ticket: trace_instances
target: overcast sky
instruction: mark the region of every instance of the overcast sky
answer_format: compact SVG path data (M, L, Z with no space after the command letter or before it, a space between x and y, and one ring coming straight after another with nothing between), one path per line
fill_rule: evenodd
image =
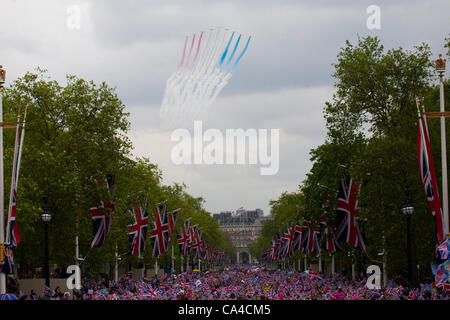
M430 45L435 56L445 52L443 46L445 37L450 33L450 0L406 1L349 1L345 0L283 1L246 0L234 1L172 1L52 0L1 0L0 63L6 67L8 83L38 66L47 69L50 76L63 83L67 73L98 82L103 81L116 88L130 115L131 127L130 136L135 146L134 155L148 157L163 170L164 183L185 182L191 195L205 197L206 209L214 213L223 210L234 210L242 206L248 209L260 208L269 213L269 201L276 198L284 191L295 191L310 168L309 151L323 142L326 132L322 112L324 103L331 98L333 91L333 68L339 48L344 47L346 39L354 43L358 36L378 35L386 47L410 48L424 41ZM232 78L209 111L204 128L280 129L280 171L274 176L261 176L257 165L173 165L169 155L175 143L170 141L171 131L162 128L159 110L166 80L177 67L186 35L218 26L226 27L252 37L250 45ZM372 4L381 8L381 30L369 30L365 24L369 15L365 11ZM66 25L70 15L68 8L75 5L80 7L80 29L71 29Z

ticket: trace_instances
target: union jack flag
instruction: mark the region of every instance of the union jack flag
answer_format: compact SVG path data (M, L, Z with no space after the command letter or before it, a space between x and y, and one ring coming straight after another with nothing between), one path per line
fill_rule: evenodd
M194 248L193 246L195 242L196 233L197 227L197 225L191 227L189 233L190 237L189 242L189 252Z
M203 243L201 240L201 230L197 227L195 227L194 236L194 241L192 244L192 248L194 251L194 259L203 257L202 256L202 251Z
M294 233L293 250L295 251L297 250L301 250L302 236L303 231L303 227L297 224L294 227Z
M321 216L320 219L320 223L323 227L323 231L321 231L320 241L321 243L321 248L330 251L330 252L343 251L339 244L336 240L335 235L335 230L334 226L328 225L325 220L325 216Z
M274 261L276 260L276 241L272 238L271 242L270 255L271 260Z
M301 226L297 226L297 230L296 232L298 233L295 246L296 248L298 245L298 250L299 250L303 253L307 253L308 241L309 233L309 229L310 221L309 221L304 220Z
M417 148L419 167L422 184L435 221L436 241L438 245L445 240L446 230L437 184L437 180L435 174L434 163L431 150L427 127L424 120L421 116L418 121L417 130Z
M203 258L205 249L205 241L202 240L202 230L199 228L197 228L197 237L198 235L197 241L199 245L199 248L198 257Z
M447 283L450 278L450 274L448 270L446 268L446 263L450 263L448 261L439 265L435 273L435 282L437 287L442 286L443 286L446 282L448 287L448 283Z
M190 233L190 226L189 228L190 222L189 218L188 220L185 221L183 228L183 232L179 235L178 236L178 242L180 253L183 255L189 254L189 250L190 236L189 231Z
M279 259L281 254L281 246L283 242L279 232L277 234L274 241L274 247L275 245L274 252L274 261Z
M295 227L293 224L292 226L288 228L284 235L284 241L285 239L283 254L284 257L291 257L293 254L293 245L295 234Z
M129 230L130 254L138 254L144 252L145 248L146 236L148 223L147 200L146 198L144 205L142 207L141 203L136 203L135 208L128 211L134 218L135 220L133 224L128 226Z
M157 205L157 209L155 213L155 220L153 223L153 230L150 235L151 240L153 249L153 257L157 257L167 252L168 251L169 235L169 225L168 216L166 210L166 205L162 203Z
M99 206L90 208L90 211L93 222L93 239L91 244L91 248L97 248L101 246L104 242L106 238L109 233L111 226L115 208L114 201L114 192L115 188L114 177L111 175L107 175L107 187L109 198L112 200L101 200ZM95 180L98 186L102 186L105 184L104 177L100 177Z
M437 247L437 251L438 255L440 258L440 260L444 261L450 259L450 238L447 238L444 242Z
M311 252L320 253L319 236L320 238L320 230L318 227L314 227L309 223L311 222L306 222L307 228L306 225L303 231L302 242L302 246L303 252Z
M331 252L342 251L343 251L339 244L336 240L333 227L329 225L326 225L324 229L323 237L322 242L322 248L327 250Z
M175 232L175 228L177 219L179 214L181 210L182 209L177 209L170 213L169 214L169 219L170 235L173 235Z
M16 128L16 134L15 143L13 164L11 184L9 205L7 218L6 223L7 230L5 242L11 246L14 250L19 244L21 239L18 224L16 218L16 211L17 191L21 158L25 128L23 127L22 135L20 135L20 130L19 117ZM26 125L24 121L23 126ZM20 141L19 143L19 135L20 136Z
M17 185L15 184L11 206L10 213L8 217L9 218L7 224L9 231L8 236L9 234L9 239L6 239L6 243L8 243L14 248L15 248L19 245L21 238L19 228L16 219L16 202L17 192L16 194Z
M337 228L336 237L337 241L342 241L362 250L366 254L366 248L364 238L360 231L357 220L359 213L357 210L358 202L359 184L353 181L351 177L344 177L341 181L339 189L338 197L337 220L338 230Z
M210 251L211 247L209 245L206 241L204 241L203 252L203 258L208 261L210 260Z

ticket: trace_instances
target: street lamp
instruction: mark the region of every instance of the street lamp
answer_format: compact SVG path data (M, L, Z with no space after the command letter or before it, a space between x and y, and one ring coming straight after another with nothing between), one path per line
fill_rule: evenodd
M402 211L406 218L407 228L407 245L408 267L408 277L411 284L414 285L416 284L417 275L415 265L413 261L414 260L413 247L412 242L413 244L412 238L410 224L411 217L414 211L414 208L412 204L412 201L409 195L409 191L406 187L405 192L405 198L403 202Z
M43 203L42 208L43 212L41 215L42 220L44 223L44 266L45 286L50 287L49 263L48 232L48 225L51 220L50 208L48 204L48 196L44 195L42 199L43 199Z

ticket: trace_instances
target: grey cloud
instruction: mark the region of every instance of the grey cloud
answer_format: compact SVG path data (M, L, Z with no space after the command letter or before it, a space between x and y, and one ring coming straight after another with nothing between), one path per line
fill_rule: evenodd
M332 92L332 63L336 62L336 55L347 39L354 43L359 35L378 35L386 46L410 48L423 41L430 45L435 55L444 51L443 42L450 29L450 25L447 15L450 10L450 3L442 1L401 0L397 1L377 0L352 1L348 0L280 1L249 0L245 1L155 1L65 0L61 1L3 0L0 5L4 25L9 27L0 34L1 62L7 69L8 83L37 66L45 67L53 78L63 82L66 72L97 81L105 81L115 88L131 114L132 129L130 135L136 145L135 154L148 156L160 165L164 172L166 181L185 181L194 195L206 197L208 209L212 211L237 208L241 206L262 208L267 212L269 200L277 197L284 190L294 191L310 169L309 150L323 142L326 132L322 112L325 101L329 100ZM159 108L166 80L175 69L179 60L185 35L219 25L252 35L252 43L230 82L212 107L206 125L219 128L277 128L281 129L280 144L280 172L275 176L261 177L257 166L174 166L170 161L170 134L160 129ZM381 6L381 30L370 31L366 27L366 7L373 4ZM66 26L68 5L82 5L81 30L71 32Z

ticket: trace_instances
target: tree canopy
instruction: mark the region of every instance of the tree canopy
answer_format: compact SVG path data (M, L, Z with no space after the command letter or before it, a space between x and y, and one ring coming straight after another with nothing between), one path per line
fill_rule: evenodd
M325 103L324 112L328 134L323 144L310 151L312 167L296 192L283 194L270 203L275 220L266 222L261 238L252 246L255 255L270 246L270 240L280 230L285 231L285 222L294 222L306 219L319 223L319 216L324 214L329 224L335 223L338 186L343 175L348 174L362 183L359 199L360 217L368 219L363 229L366 237L367 257L356 249L344 248L355 255L359 264L365 267L378 259L378 254L385 249L387 253L388 269L390 274L400 274L406 270L406 222L401 210L405 195L405 189L409 190L415 209L412 219L412 231L414 239L417 263L429 271L429 265L435 255L434 221L422 187L418 167L416 144L417 116L416 98L422 98L427 111L439 111L439 87L430 49L425 43L408 50L403 48L386 49L377 37L359 38L356 44L347 42L337 55L337 61L334 65L335 91L331 101ZM428 124L438 182L441 186L440 129L439 122L430 118ZM450 101L450 87L447 79L445 85L446 106ZM446 38L446 48L450 45L450 38ZM450 137L447 129L447 140Z
M50 226L51 263L66 266L74 263L75 235L79 234L80 252L85 257L85 271L94 274L100 271L106 263L113 263L116 243L121 254L128 251L127 225L132 222L132 216L126 212L138 201L142 201L146 195L149 201L149 217L152 222L155 205L162 201L166 202L168 210L182 209L177 224L178 228L189 216L203 231L203 236L215 249L224 249L228 254L232 254L232 245L219 230L217 223L203 207L204 200L188 195L185 184L162 185L162 171L147 158L134 158L131 153L132 145L127 135L130 125L125 107L113 88L104 83L98 84L69 75L63 85L49 78L45 70L38 69L34 72L29 72L6 87L3 99L4 120L14 120L27 109L26 133L18 188L17 217L22 239L15 253L15 261L22 276L32 268L43 265L43 224L40 217L43 195L48 195L52 218ZM92 221L89 208L98 204L99 198L94 179L112 173L116 179L115 212L111 231L105 242L100 248L90 249L92 238ZM5 130L5 186L9 186L14 144L14 132ZM153 263L149 240L143 261L147 264ZM130 255L122 263L134 264L138 259ZM5 200L10 195L5 193Z

